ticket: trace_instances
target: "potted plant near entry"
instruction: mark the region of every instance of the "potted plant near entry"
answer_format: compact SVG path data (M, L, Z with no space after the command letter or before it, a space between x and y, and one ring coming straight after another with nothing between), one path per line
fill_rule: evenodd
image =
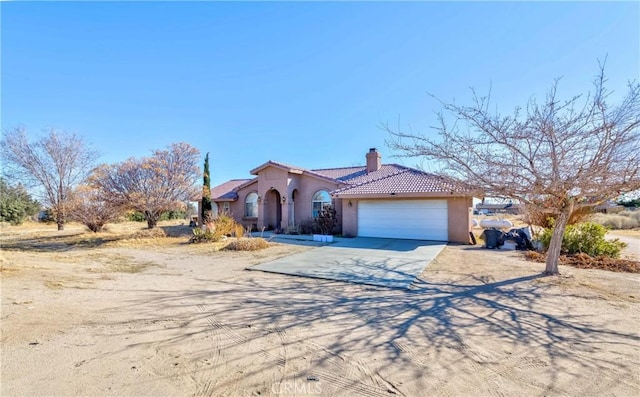
M319 212L318 216L315 221L319 229L320 229L321 235L314 235L314 241L333 242L333 237L332 233L337 225L337 213L332 205L327 204L323 206L322 210Z

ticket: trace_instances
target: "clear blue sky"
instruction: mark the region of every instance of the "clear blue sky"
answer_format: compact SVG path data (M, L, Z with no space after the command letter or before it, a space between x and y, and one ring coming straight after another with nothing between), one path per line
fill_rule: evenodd
M525 102L532 95L542 97L554 78L562 76L560 95L587 92L598 67L597 60L606 57L609 86L621 95L628 80L640 78L640 2L479 3L451 2L394 3L192 2L4 2L0 4L1 22L2 130L23 127L36 136L49 126L78 133L103 153L99 161L111 163L146 155L173 142L185 141L211 154L212 184L249 176L248 171L270 159L310 168L362 165L367 148L376 147L383 153L383 161L415 165L417 160L395 159L384 143L387 134L378 127L382 121L419 131L428 131L439 105L426 94L468 103L470 86L484 94L491 84L493 101L505 111Z

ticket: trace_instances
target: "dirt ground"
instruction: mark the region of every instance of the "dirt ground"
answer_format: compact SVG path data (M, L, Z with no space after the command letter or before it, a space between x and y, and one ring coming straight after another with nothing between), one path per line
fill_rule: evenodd
M64 232L42 231L7 234L3 229L1 288L1 395L120 396L278 396L301 395L344 396L465 396L640 395L640 275L561 267L561 277L540 277L544 265L523 260L518 252L497 251L468 246L448 246L425 271L413 290L399 290L247 271L244 267L310 248L280 244L258 252L217 252L201 245L189 245L177 240L171 244L118 244L104 239L86 239L72 246L65 242Z

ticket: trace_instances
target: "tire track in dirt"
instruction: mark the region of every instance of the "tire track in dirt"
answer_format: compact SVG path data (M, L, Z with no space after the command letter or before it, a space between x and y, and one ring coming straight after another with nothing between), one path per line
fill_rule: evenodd
M323 358L323 362L328 364L331 369L326 369L319 367L313 369L313 375L317 375L320 380L327 383L334 388L332 395L355 395L376 397L381 396L387 396L391 393L399 395L404 395L396 387L382 377L376 372L372 371L364 361L353 359L343 354L332 351L324 346L312 341L299 342L313 347L313 353L323 352L329 355ZM360 379L369 379L373 384L365 383Z
M500 391L505 382L510 382L520 386L525 385L536 388L543 394L547 389L547 385L539 380L535 375L530 375L531 370L548 367L549 364L533 356L514 354L499 357L490 352L476 351L472 349L468 345L463 344L463 353L467 360L457 362L459 372L467 365L469 376L463 390L447 390L449 386L447 380L436 385L435 391L438 395L446 390L446 394L476 393L490 385L491 395L502 396Z
M204 378L204 380L194 379L196 383L196 396L212 396L216 389L217 384L225 378L216 379L216 371L225 374L229 371L219 371L226 368L226 363L224 359L222 345L223 341L217 325L209 320L209 316L204 317L208 324L208 333L213 337L212 344L211 369L206 370L200 374L200 378ZM203 304L196 306L196 312L203 314L207 314L209 310L207 306Z
M393 341L392 346L399 352L406 355L409 360L414 363L422 367L427 367L430 361L423 357L427 356L426 354L422 354L416 349L403 342L397 341Z
M255 373L259 373L260 369L277 367L280 379L275 382L282 382L286 374L287 365L286 332L278 326L266 329L267 333L261 333L249 327L241 330L251 330L247 336L247 332L241 332L234 329L222 322L211 313L206 305L202 304L196 307L197 311L206 315L209 331L215 335L214 340L215 362L211 370L205 372L211 378L218 377L215 381L209 380L202 382L198 382L196 395L223 395L238 395L243 389L242 385L248 381L246 374L251 372L252 368L256 369ZM232 367L228 361L230 357L225 354L225 350L239 349L240 356L245 357L254 355L261 358L261 360L254 360L246 367L238 368ZM262 343L262 339L274 333L278 339L278 349L280 353L276 355L262 348L251 348L255 346L274 345ZM256 386L247 384L247 388Z
M499 390L500 383L504 382L505 379L516 384L532 386L543 392L547 389L547 385L537 380L535 376L529 375L531 370L548 367L547 363L533 356L519 356L500 362L500 368L495 368L495 364L490 364L486 365L485 371L481 371L479 374L484 376L478 380L481 382L491 381L496 386L495 390Z
M281 361L282 373L281 382L287 374L288 355L287 344L287 337L286 330L280 327L276 324L273 324L274 330L278 337L280 343L282 354Z
M622 371L618 370L619 371L600 371L600 376L594 376L586 382L581 382L580 386L576 389L575 395L586 396L599 396L611 394L611 390L614 390L616 386L621 383L627 383L630 377ZM636 367L631 364L628 366L624 366L624 359L617 362L620 367L635 368L634 374L636 378L640 377ZM570 371L578 372L584 370L576 363L571 367ZM617 376L606 376L614 373Z
M490 390L490 396L501 396L501 388L506 380L520 385L524 384L534 386L542 392L546 389L545 385L518 371L521 369L546 367L548 365L534 357L524 356L516 354L502 355L482 349L473 348L462 341L457 341L450 349L457 351L461 355L461 359L455 361L455 373L468 373L464 385L450 383L450 377L446 376L435 383L426 392L438 395L448 396L481 394ZM494 385L488 389L487 385Z

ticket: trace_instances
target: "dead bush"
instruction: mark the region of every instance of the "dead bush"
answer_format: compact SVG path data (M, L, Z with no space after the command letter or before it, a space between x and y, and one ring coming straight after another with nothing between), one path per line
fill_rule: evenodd
M264 249L269 247L270 243L266 240L262 238L239 238L235 239L232 239L222 250L237 251L254 251Z
M192 235L189 242L193 243L210 242L217 242L223 240L224 238L233 236L242 237L244 233L244 229L242 225L238 224L232 217L226 214L222 214L213 221L207 223L205 229L197 228L192 229Z
M234 236L237 238L242 238L244 235L244 228L241 224L237 224L235 225Z
M592 257L584 253L580 253L575 255L560 255L560 262L561 264L583 269L598 269L616 272L636 273L640 273L640 262L631 260L610 258L601 256L597 257ZM546 254L534 251L528 251L524 254L526 259L542 263L546 262Z
M308 218L301 221L298 226L298 230L299 234L315 234L320 233L320 229L315 221L311 218Z
M626 230L640 228L640 211L623 211L616 214L606 214L598 213L593 216L593 221L613 230Z
M136 232L132 235L132 238L136 239L155 238L163 238L167 237L166 232L161 228L155 228L151 229L146 229L140 230Z

